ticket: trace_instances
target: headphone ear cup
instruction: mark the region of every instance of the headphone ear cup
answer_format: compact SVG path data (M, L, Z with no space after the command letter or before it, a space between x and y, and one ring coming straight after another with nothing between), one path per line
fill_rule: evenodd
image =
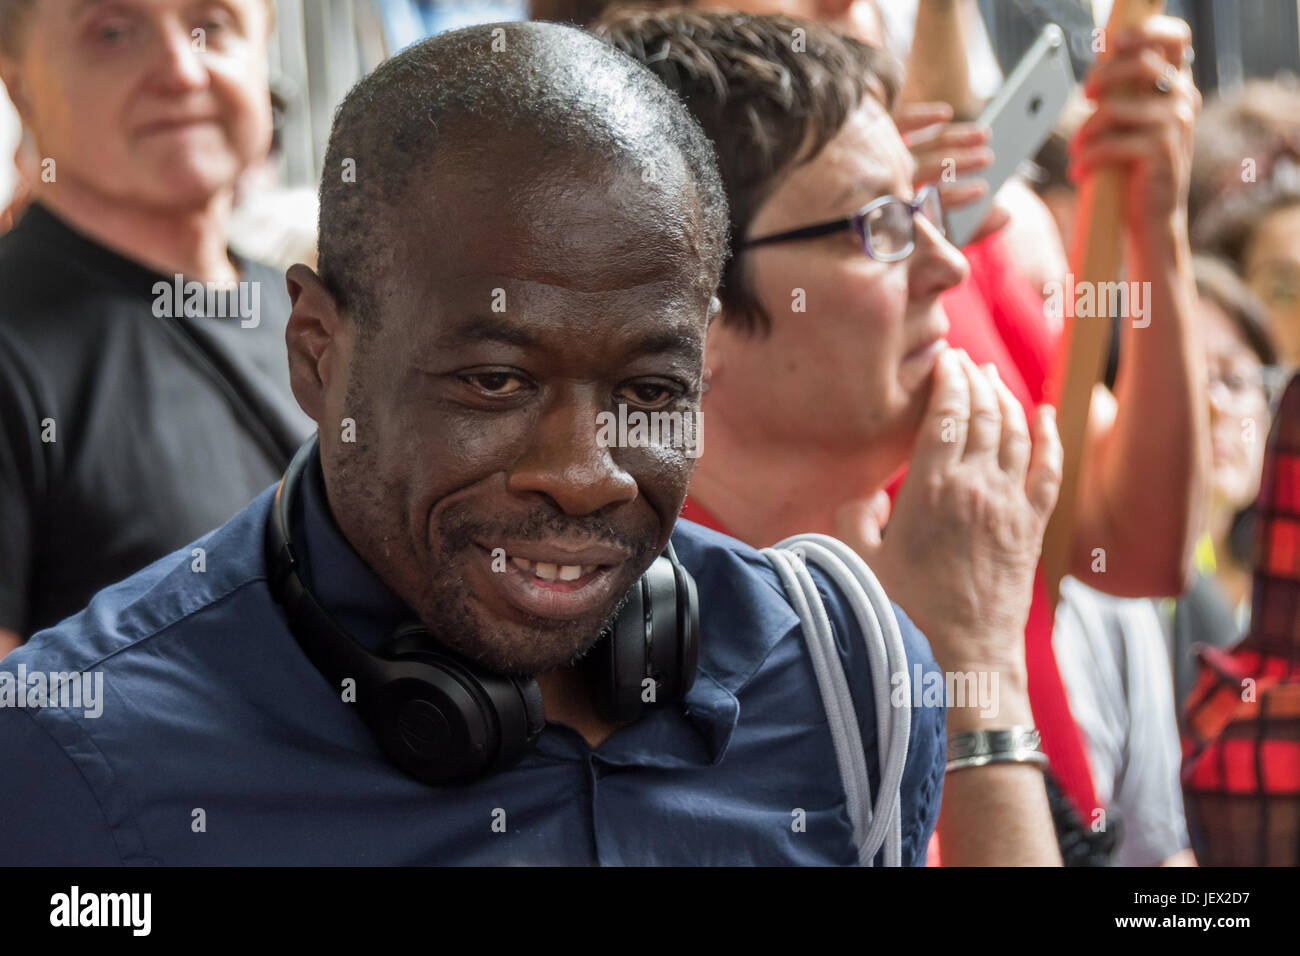
M666 556L659 556L642 578L647 595L648 611L645 624L646 628L645 649L646 660L640 680L642 684L640 691L643 705L679 699L681 695L681 675L679 615L680 591L673 563ZM655 681L652 700L646 700L644 681L648 677Z
M589 656L598 707L606 718L624 722L636 719L651 705L680 699L693 683L697 664L699 623L698 601L695 583L682 564L663 554L655 559L630 592L608 635L600 640ZM647 700L647 678L654 681L651 697Z
M646 631L647 603L643 576L629 590L626 602L615 619L608 633L599 639L588 656L587 667L597 708L606 719L625 723L635 719L642 713L641 683L646 673Z
M396 631L381 653L389 673L378 691L379 698L368 711L372 728L390 758L415 778L434 785L464 783L504 769L518 762L544 726L544 712L537 682L527 678L514 678L474 671L449 653L440 650L429 633L418 625L407 625Z
M697 672L700 627L698 589L692 575L677 560L673 560L672 565L676 587L678 670L675 690L678 697L684 697L693 685Z
M511 678L523 703L527 742L530 746L542 732L546 721L544 704L540 688L536 680L531 678Z

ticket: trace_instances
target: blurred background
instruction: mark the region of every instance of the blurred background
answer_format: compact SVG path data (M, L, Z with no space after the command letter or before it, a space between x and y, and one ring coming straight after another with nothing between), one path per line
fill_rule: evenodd
M316 187L333 109L353 83L385 57L424 37L469 24L528 18L527 0L275 0L276 27L270 50L273 90L276 94L279 183L285 187ZM1167 0L1166 10L1190 23L1197 57L1192 69L1203 94L1232 91L1252 76L1294 80L1300 72L1300 0ZM972 57L972 86L977 96L990 97L1004 73L1020 58L1046 23L1055 22L1067 32L1078 77L1092 60L1089 38L1093 24L1105 23L1112 0L977 0L986 33ZM0 209L7 203L14 185L14 166L7 160L19 144L19 125L6 97L0 98L0 190ZM892 46L900 53L898 38L910 35L917 0L881 0L881 10Z
M1228 651L1252 627L1256 527L1272 527L1269 509L1257 507L1267 436L1281 385L1300 367L1300 0L1166 0L1166 12L1187 21L1192 33L1191 72L1205 100L1196 125L1187 206L1213 434L1212 506L1198 537L1195 582L1179 597L1132 603L1107 611L1118 624L1092 627L1092 637L1121 633L1126 651L1110 655L1142 698L1147 688L1172 681L1172 699L1119 702L1115 692L1088 683L1101 670L1082 655L1083 624L1053 638L1073 708L1108 692L1106 707L1133 706L1134 719L1097 719L1088 743L1103 755L1118 812L1129 814L1128 863L1142 866L1178 858L1186 846L1180 786L1188 785L1190 841L1202 863L1259 861L1278 845L1271 833L1300 848L1300 784L1261 809L1250 803L1221 843L1222 852L1210 841L1244 783L1218 779L1214 739L1268 740L1271 764L1300 778L1300 720L1265 738L1251 721L1236 722L1237 690L1198 664L1198 647ZM272 0L276 20L267 55L274 131L270 154L264 153L266 90L259 76L244 111L258 113L261 138L222 184L222 215L234 195L235 213L219 237L225 246L273 269L274 285L283 289L283 269L295 262L315 263L317 192L334 110L357 80L412 42L468 25L534 17L587 24L610 0ZM815 17L889 49L914 79L949 73L922 95L905 97L895 116L902 129L907 108L938 100L960 122L977 116L1040 33L1053 22L1065 32L1076 80L1093 62L1097 25L1106 24L1113 0L700 0L699 5ZM1077 192L1069 175L1068 144L1091 109L1077 89L1042 146L997 193L1001 224L989 228L992 244L966 243L973 280L951 290L949 316L986 316L977 331L1010 365L1012 351L1040 341L1045 356L1057 348L1061 322L1035 297L1066 275ZM39 201L39 158L5 95L0 95L0 235ZM101 148L114 129L80 122L103 113L105 94L98 81L70 126L88 147L75 151L87 171L116 184L122 177ZM1292 563L1279 619L1294 627L1288 644L1291 699L1300 713L1300 561ZM1291 404L1289 475L1300 476L1300 385ZM284 379L282 331L269 336L258 359ZM966 52L942 59L924 41L937 24L958 36L947 52ZM151 188L177 166L167 156L139 178ZM1300 553L1300 524L1288 515L1286 560ZM1207 755L1179 780L1180 730L1189 755ZM1114 384L1120 336L1112 335L1106 384ZM66 55L73 74L77 46L44 47L46 57ZM156 263L123 241L118 250L158 271ZM149 89L124 73L127 95ZM921 38L909 63L919 1ZM172 51L188 51L185 33L173 37ZM191 538L160 543L157 557ZM1264 674L1265 666L1251 658L1239 666ZM57 360L32 363L43 371L57 371ZM915 153L927 149L925 136L908 143ZM72 98L61 88L52 99L61 105Z

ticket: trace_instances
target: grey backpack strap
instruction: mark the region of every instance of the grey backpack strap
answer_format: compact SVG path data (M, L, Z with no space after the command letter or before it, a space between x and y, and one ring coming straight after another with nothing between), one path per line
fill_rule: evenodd
M885 866L901 866L901 828L900 783L906 760L910 728L910 706L892 707L891 690L900 678L909 688L905 651L892 605L866 563L846 545L830 536L809 534L791 538L763 551L781 579L789 601L799 617L827 716L861 865L870 865L883 844ZM877 715L877 738L882 779L876 804L872 805L863 744L851 693L824 604L806 564L814 564L828 575L848 600L866 645ZM902 698L910 703L910 692Z

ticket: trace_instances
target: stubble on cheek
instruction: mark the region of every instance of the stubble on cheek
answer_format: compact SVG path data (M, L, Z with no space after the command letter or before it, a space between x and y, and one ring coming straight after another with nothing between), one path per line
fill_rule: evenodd
M492 554L483 548L493 541L510 539L539 540L551 535L597 540L618 545L631 555L629 567L649 565L660 527L647 517L645 528L632 530L601 517L565 515L540 508L507 516L471 496L458 496L459 485L442 491L422 487L409 455L389 461L383 452L385 430L379 429L370 402L355 377L349 384L342 415L355 419L355 442L335 445L334 485L347 506L348 523L343 530L360 555L441 644L460 655L506 674L536 674L567 665L588 652L627 601L626 587L620 590L617 602L607 611L568 621L528 617L519 612L499 610L478 592L491 570ZM671 455L656 464L657 469L679 468L689 474L689 465Z
M432 516L431 532L437 543L430 548L429 572L415 608L431 631L443 643L460 654L505 674L522 675L541 673L572 664L587 653L607 629L628 599L625 587L612 608L570 621L538 618L511 611L506 618L483 602L475 588L474 580L496 572L491 570L492 556L481 543L513 537L532 539L561 522L551 516L536 515L514 521L509 528L499 520L480 520L466 507L455 505ZM637 548L630 563L637 567L649 548L643 545ZM596 535L625 542L623 535Z

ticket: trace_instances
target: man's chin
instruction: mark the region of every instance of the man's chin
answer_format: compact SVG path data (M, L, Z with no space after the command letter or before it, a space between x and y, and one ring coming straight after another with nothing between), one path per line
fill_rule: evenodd
M498 673L516 677L530 676L569 666L590 652L605 631L606 619L597 620L552 622L531 626L497 621L485 623L474 635L460 634L444 638L443 642L457 652Z

